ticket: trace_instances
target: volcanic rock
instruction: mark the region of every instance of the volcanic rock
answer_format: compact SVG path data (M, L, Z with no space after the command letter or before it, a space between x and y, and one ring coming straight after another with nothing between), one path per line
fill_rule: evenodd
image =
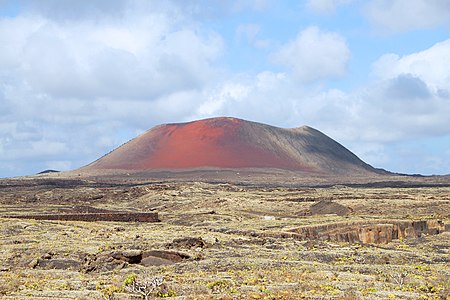
M155 266L173 264L191 258L188 254L176 251L158 250L152 250L126 249L128 250L114 251L104 251L97 254L92 254L84 256L84 262L81 269L85 272L100 271L108 271L125 268L129 264L140 264L146 266ZM41 262L39 260L36 264Z
M205 242L202 238L194 237L182 237L180 238L174 239L171 243L167 243L166 246L168 248L184 248L188 249L193 248L201 248L205 247L206 243Z
M337 214L335 215L343 216L348 214L352 211L347 207L342 205L335 202L330 201L326 200L322 200L310 206L311 215Z
M79 270L81 266L81 262L76 260L68 259L38 259L35 266L32 268L49 269L71 270L79 271L77 270Z
M427 234L435 235L446 231L445 224L440 220L419 220L415 221L397 220L375 220L371 221L342 222L318 225L306 226L289 230L295 233L294 237L298 239L315 239L332 241L337 242L348 242L353 243L358 242L366 244L385 244L397 239L415 239Z
M343 146L319 131L307 126L290 129L279 128L259 123L233 118L220 117L185 123L160 125L153 128L118 148L82 169L86 171L93 170L130 170L137 171L161 169L180 169L209 167L216 168L272 168L296 171L336 174L358 174L379 173L380 171L365 163Z

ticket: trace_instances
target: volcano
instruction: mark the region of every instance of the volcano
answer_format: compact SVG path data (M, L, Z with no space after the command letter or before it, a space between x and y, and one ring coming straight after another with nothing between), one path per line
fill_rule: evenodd
M149 130L94 162L84 168L89 170L128 170L139 171L161 169L183 169L208 167L217 168L270 168L308 172L334 174L365 174L379 171L364 162L343 146L319 131L307 126L289 129L280 128L235 118L219 117L184 123L159 125Z

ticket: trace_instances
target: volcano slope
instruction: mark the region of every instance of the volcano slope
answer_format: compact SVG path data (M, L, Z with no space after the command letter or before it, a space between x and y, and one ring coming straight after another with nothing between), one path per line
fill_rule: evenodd
M344 147L319 131L307 126L291 129L284 129L234 118L214 118L186 123L161 125L153 128L82 169L86 171L116 170L139 171L161 169L170 169L174 170L210 167L222 169L227 168L266 168L305 172L319 174L368 175L382 172L365 163Z

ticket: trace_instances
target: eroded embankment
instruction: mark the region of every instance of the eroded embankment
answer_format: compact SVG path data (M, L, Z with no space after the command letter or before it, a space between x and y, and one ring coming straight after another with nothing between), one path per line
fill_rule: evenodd
M289 230L288 233L292 233L294 238L301 239L315 239L340 242L347 242L356 243L354 242L381 244L389 243L393 240L402 239L418 238L424 235L435 235L450 230L450 224L445 224L440 220L418 220L414 221L396 220L363 220L365 221L329 223L330 224L304 226Z

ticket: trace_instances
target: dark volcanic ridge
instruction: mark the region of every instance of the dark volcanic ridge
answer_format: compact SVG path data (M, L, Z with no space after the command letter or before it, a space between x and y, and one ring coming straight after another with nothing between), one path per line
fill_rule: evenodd
M356 175L379 174L385 172L368 165L343 146L319 131L307 126L289 129L281 128L235 118L219 117L184 123L159 125L151 129L85 167L80 170L89 171L125 170L132 171L159 170L176 170L196 168L221 168L225 169L260 168L269 168L323 174L335 174Z

